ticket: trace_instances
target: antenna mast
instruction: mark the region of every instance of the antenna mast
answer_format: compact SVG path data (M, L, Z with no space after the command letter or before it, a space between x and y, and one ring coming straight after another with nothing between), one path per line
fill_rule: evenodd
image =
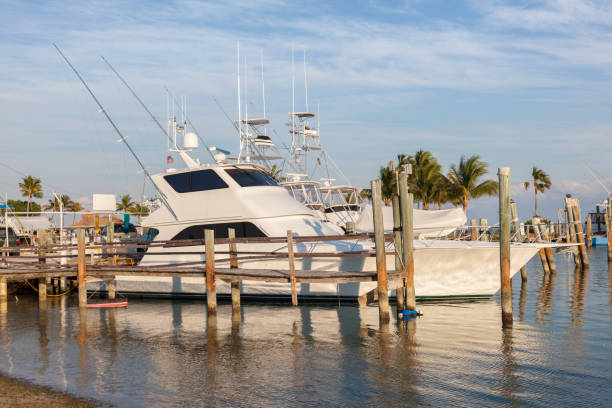
M239 164L241 161L242 149L243 145L242 138L242 134L241 111L241 95L240 72L240 52L239 41L237 41L237 87L238 109L238 125L237 127L240 145L240 148L237 161Z

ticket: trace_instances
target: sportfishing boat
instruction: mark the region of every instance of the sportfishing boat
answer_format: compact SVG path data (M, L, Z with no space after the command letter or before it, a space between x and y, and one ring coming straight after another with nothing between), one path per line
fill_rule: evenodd
M152 175L152 180L159 192L165 196L165 202L141 222L149 228L154 239L166 241L202 238L206 229L213 229L217 238L228 237L228 228L234 228L237 237L284 237L290 229L295 236L336 236L344 234L342 229L332 222L323 221L315 212L291 197L287 191L268 176L263 166L250 163L232 164L218 163ZM497 243L435 240L415 240L415 288L418 298L467 298L492 296L499 288L499 247ZM131 277L117 276L117 290L122 292L156 295L203 295L205 291L204 278ZM325 271L372 271L376 269L375 258L304 257L296 260L296 268ZM362 295L375 288L375 282L344 283L346 284L304 283L298 284L298 294L303 297L330 298L348 298ZM148 248L138 264L149 266L171 263L205 262L204 246ZM335 252L358 253L374 249L371 240L346 240L296 244L299 252ZM243 281L241 290L244 296L290 296L290 284L250 281ZM539 249L538 244L513 244L511 254L512 274L516 273ZM285 259L245 260L238 265L245 268L286 269L286 260ZM238 244L238 251L287 252L287 245L271 243ZM217 294L231 293L229 284L217 284ZM183 255L166 256L164 252L189 252ZM389 255L387 261L391 267L394 263L394 256ZM219 251L228 250L225 245L215 248Z
M334 223L322 220L315 212L293 198L267 174L269 168L251 163L228 163L224 151L218 150L214 156L216 164L201 164L187 153L197 148L198 136L186 131L185 119L180 127L174 120L174 141L169 132L164 131L175 150L187 165L186 169L167 169L165 173L150 174L86 82L57 46L57 50L77 76L158 192L159 206L141 222L143 226L150 227L149 238L168 241L203 237L205 230L212 229L217 237L228 237L228 228L234 228L237 237L285 237L289 229L295 236L337 236L342 234L342 229ZM498 243L476 241L466 242L446 240L414 240L415 286L416 295L421 298L488 297L500 290ZM205 288L204 278L139 277L117 276L116 289L124 293L167 295L204 295ZM376 271L375 257L298 257L295 265L297 269L317 271ZM206 262L204 246L176 247L150 246L140 260L140 265L152 265L172 263ZM298 295L304 297L331 298L360 296L375 288L375 283L352 282L335 284L317 283L298 283ZM308 253L327 253L331 252L360 253L374 249L371 240L337 240L297 244L297 251ZM246 296L291 296L290 284L253 281L243 281L241 291ZM513 275L533 257L542 245L536 244L513 244L511 251L511 275ZM285 259L241 260L239 267L251 268L286 269ZM237 251L287 252L286 245L273 243L238 244ZM230 293L230 284L217 284L217 294ZM183 132L182 149L177 148L177 130ZM394 255L387 255L387 265L394 265ZM170 257L163 252L184 252ZM104 284L98 283L98 290L104 290Z

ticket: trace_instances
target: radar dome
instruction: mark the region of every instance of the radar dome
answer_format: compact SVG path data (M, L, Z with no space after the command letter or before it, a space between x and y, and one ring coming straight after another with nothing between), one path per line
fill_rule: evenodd
M189 132L184 134L183 141L183 149L186 150L193 150L198 148L198 139L196 134L192 132Z

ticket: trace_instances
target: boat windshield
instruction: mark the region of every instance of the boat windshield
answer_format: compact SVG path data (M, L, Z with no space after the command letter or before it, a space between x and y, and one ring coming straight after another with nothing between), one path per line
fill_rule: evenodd
M359 205L356 192L354 189L341 188L331 188L324 192L324 196L323 201L327 210L333 211L352 210L358 210Z
M298 201L304 204L308 207L316 210L324 208L323 204L320 191L317 184L309 183L291 183L284 186L292 197Z
M226 169L226 171L241 187L262 186L279 186L272 178L262 171L253 169L233 168L231 169Z

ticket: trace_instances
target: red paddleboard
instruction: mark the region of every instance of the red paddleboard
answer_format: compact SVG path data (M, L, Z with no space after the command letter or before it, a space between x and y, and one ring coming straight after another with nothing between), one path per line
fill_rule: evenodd
M126 300L118 300L120 301L115 301L100 303L89 303L87 304L87 308L100 308L121 307L127 307L128 305L128 301Z

